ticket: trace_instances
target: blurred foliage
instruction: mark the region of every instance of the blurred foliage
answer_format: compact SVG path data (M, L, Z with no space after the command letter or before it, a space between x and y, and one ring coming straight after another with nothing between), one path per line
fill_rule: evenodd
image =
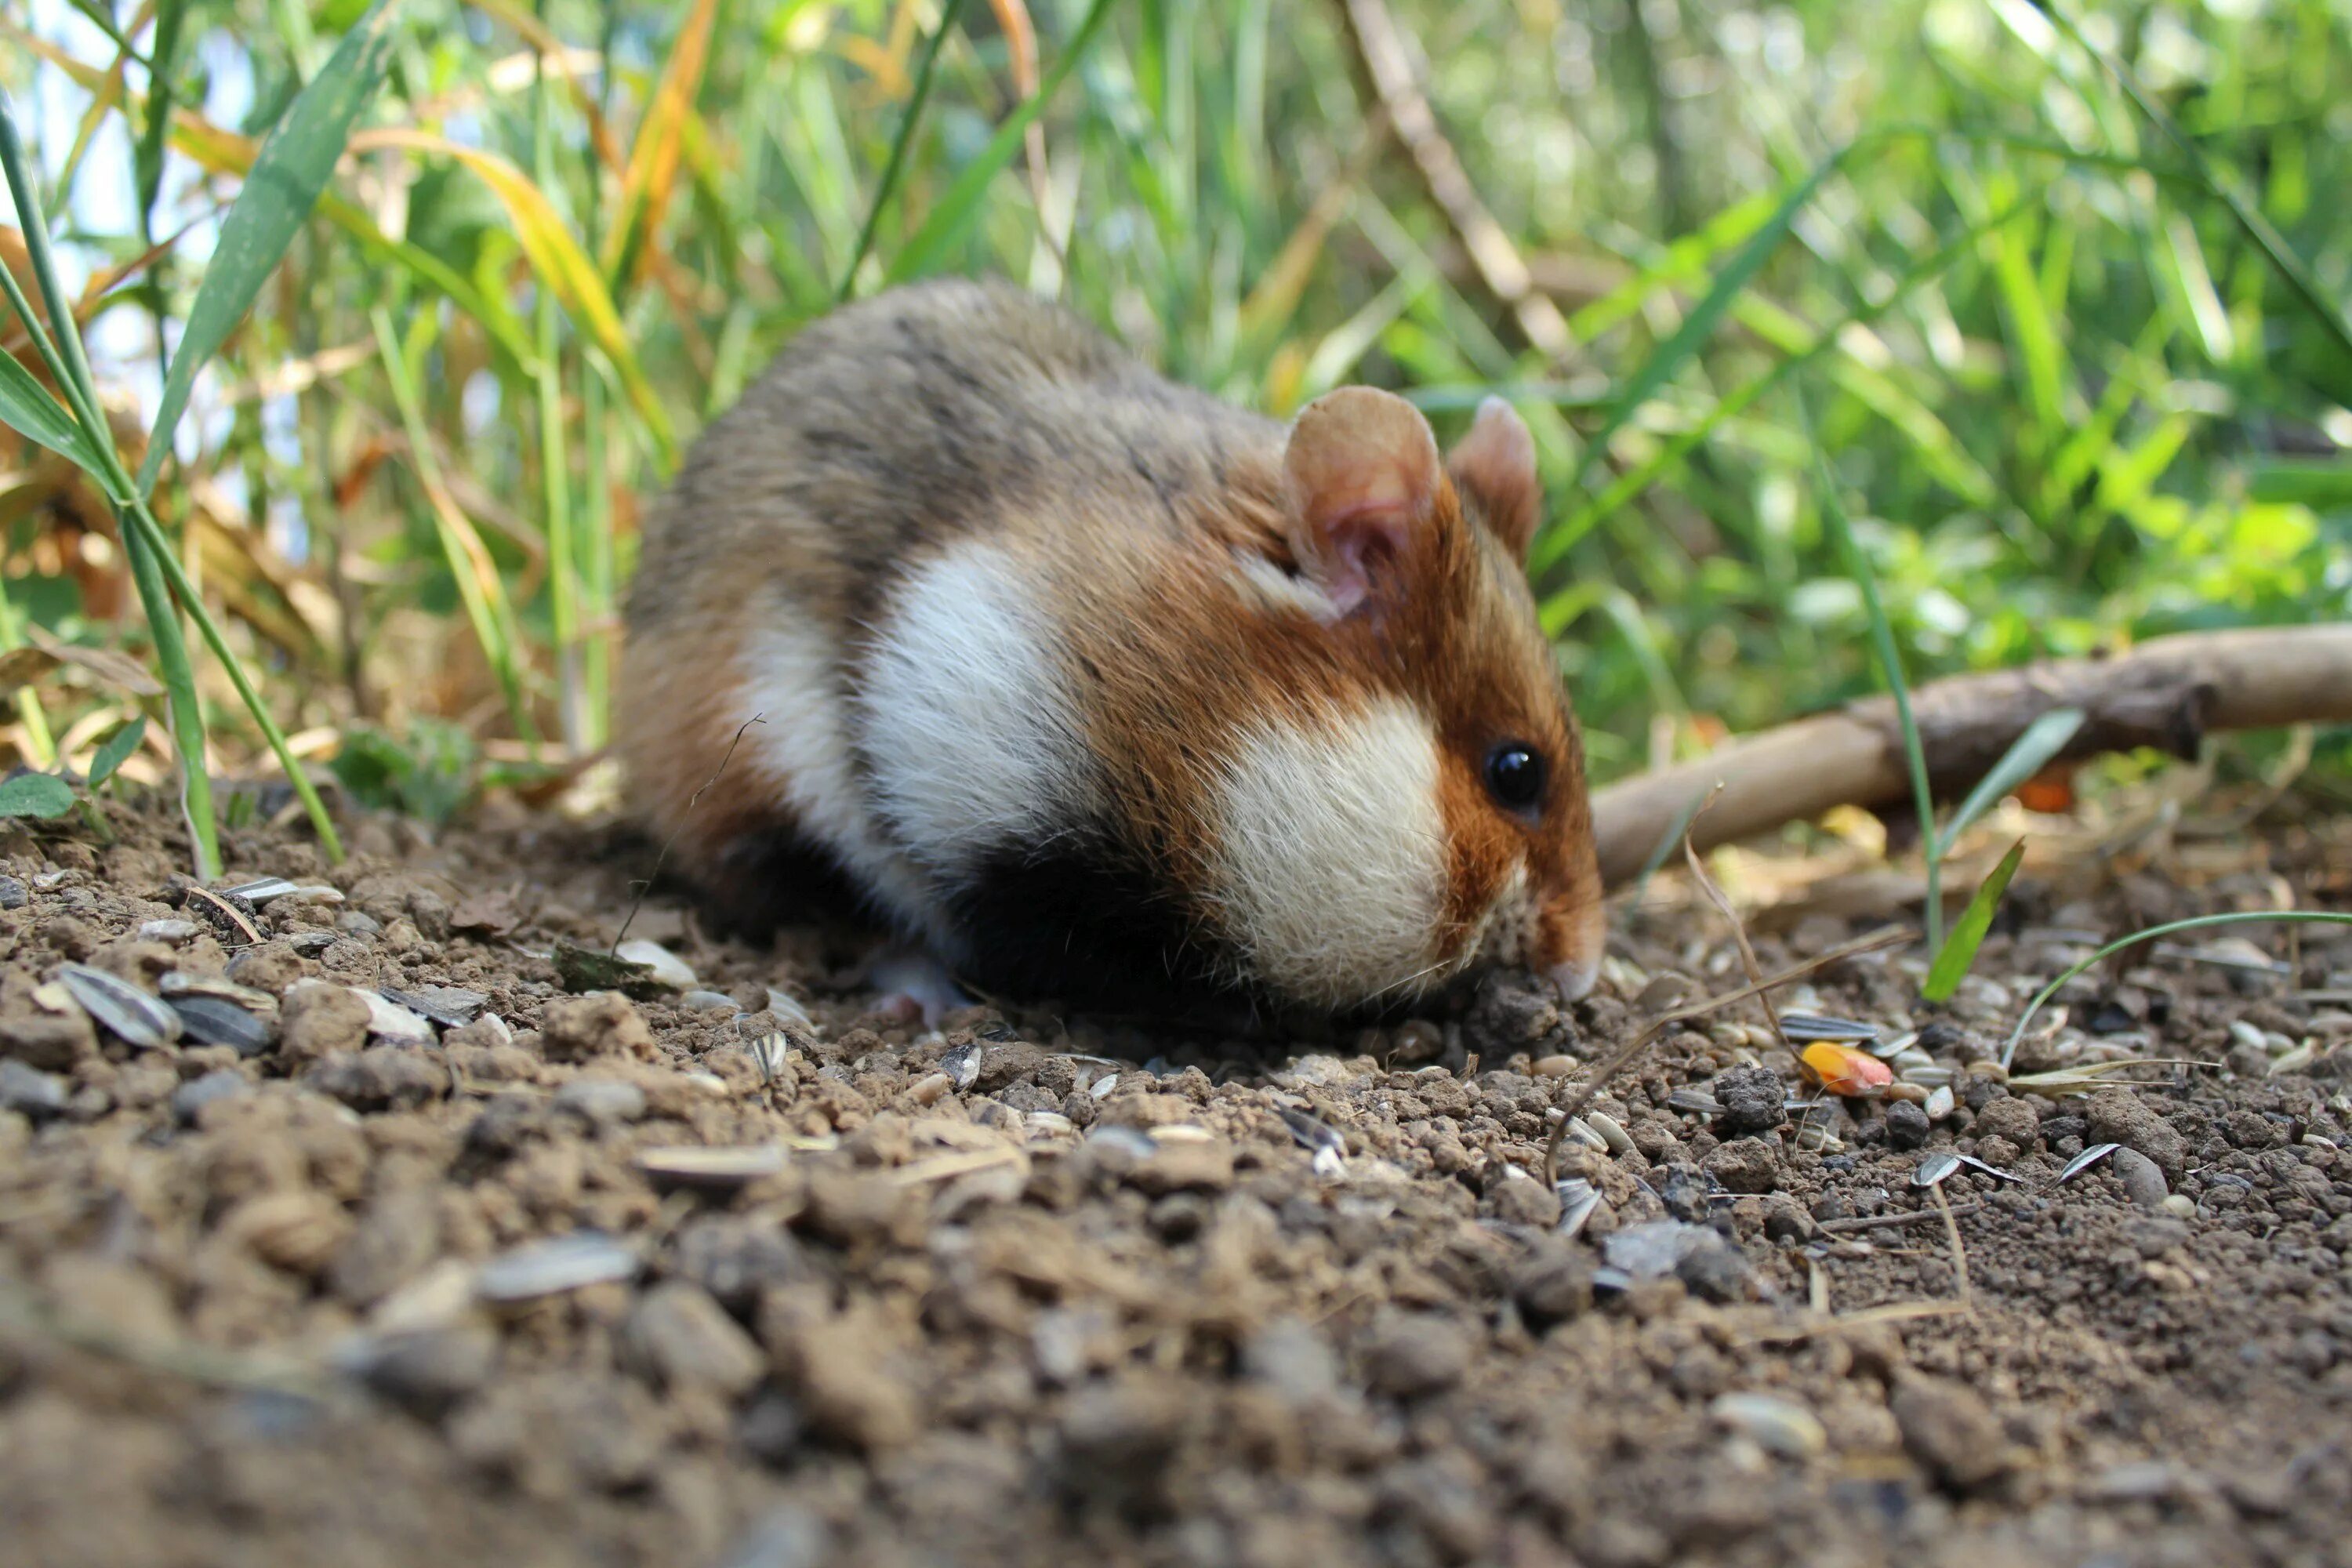
M2172 0L2064 10L2080 37L2024 0L1879 0L1865 26L1828 0L1754 8L1730 0L1392 0L1441 127L1570 333L1563 353L1531 350L1391 136L1356 74L1339 0L693 0L684 4L402 0L389 76L320 209L197 387L156 504L291 730L341 730L346 785L437 816L475 763L599 745L636 513L696 429L839 293L916 271L999 271L1062 299L1174 375L1277 415L1351 379L1410 389L1448 437L1487 387L1511 392L1535 427L1554 508L1538 585L1601 775L1870 689L1866 609L1824 523L1799 391L1913 678L2099 648L2180 628L2344 616L2352 599L2352 362L2340 324L2352 285L2352 16L2328 0ZM175 342L226 204L262 135L363 9L352 0L186 0L165 75L177 107L149 211L136 173L151 74L65 0L0 0L0 69L58 201L53 228L89 280L87 327L110 394L152 414L159 331ZM0 511L16 613L77 642L112 641L133 611L104 504L68 467L0 445ZM2321 296L2306 299L2222 198L2230 191L2282 235ZM222 748L253 743L226 687L205 686ZM951 12L919 121L905 112L943 8ZM88 751L129 710L120 703L61 734ZM1051 95L1030 136L1006 121L1042 82ZM113 18L145 55L152 6Z

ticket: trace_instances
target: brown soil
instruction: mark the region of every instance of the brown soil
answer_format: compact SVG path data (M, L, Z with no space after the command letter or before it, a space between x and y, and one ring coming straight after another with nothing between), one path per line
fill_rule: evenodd
M2298 993L2351 984L2352 946L2332 927L2252 930L2291 976L2150 953L2076 986L2064 1028L2028 1047L2041 1067L2131 1055L2227 1064L2066 1100L2014 1093L1981 1067L2036 984L2079 953L2069 931L2113 935L2190 911L2342 903L2352 880L2352 824L2288 824L2242 853L2197 846L2134 871L2030 878L1948 1017L1919 1009L1916 952L1845 961L1781 1002L1911 1029L1958 1100L1945 1119L1867 1102L1783 1123L1775 1089L1809 1093L1751 1009L1669 1035L1594 1102L1631 1147L1565 1151L1602 1201L1573 1238L1540 1173L1548 1111L1647 1016L1740 975L1723 922L1688 906L1622 922L1611 982L1569 1015L1502 979L1444 1016L1334 1041L1219 1044L1023 1011L954 1016L942 1036L886 1010L821 937L796 932L770 952L704 941L677 903L656 899L639 921L723 998L566 997L548 951L608 941L645 849L617 837L513 824L445 836L371 821L343 868L283 835L240 838L236 876L333 884L341 902L292 893L231 914L172 875L168 834L126 820L126 842L97 852L73 833L0 833L0 1517L10 1563L2288 1563L2352 1562L2352 1011ZM223 976L250 989L252 1045L132 1047L53 984L75 962L157 993ZM1757 942L1767 969L1825 950L1860 927L1819 917ZM450 1023L425 1026L309 981L431 996ZM1943 1183L1958 1246L1914 1171L1937 1150L1982 1158ZM691 1144L751 1151L716 1174L660 1152ZM2061 1186L2068 1157L2104 1139L2129 1146ZM771 984L805 1002L814 1027L770 1008Z

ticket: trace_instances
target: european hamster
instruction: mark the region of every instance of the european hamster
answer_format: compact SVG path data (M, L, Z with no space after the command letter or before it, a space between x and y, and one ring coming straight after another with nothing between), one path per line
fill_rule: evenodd
M1541 500L1530 436L1508 405L1491 399L1446 458L1420 412L1387 392L1349 386L1316 400L1286 426L1161 379L1070 315L1003 284L947 281L901 288L805 328L734 409L709 427L647 521L628 611L618 736L636 808L731 924L767 924L832 883L987 992L1108 1005L1218 1003L1334 1015L1411 1001L1487 963L1537 968L1571 997L1590 988L1603 946L1601 900L1578 732L1523 576ZM758 714L729 765L688 811L746 721Z

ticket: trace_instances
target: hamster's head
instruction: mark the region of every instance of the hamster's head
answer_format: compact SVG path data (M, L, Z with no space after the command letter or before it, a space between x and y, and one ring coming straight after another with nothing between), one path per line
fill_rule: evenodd
M1260 701L1218 773L1212 900L1253 982L1293 1000L1335 1010L1409 1001L1486 964L1531 967L1572 999L1590 990L1601 963L1605 925L1579 732L1527 584L1524 563L1542 505L1532 437L1509 405L1490 398L1457 447L1443 457L1422 414L1393 395L1351 386L1317 399L1294 422L1285 450L1281 559L1246 562L1258 615L1286 626L1275 699Z

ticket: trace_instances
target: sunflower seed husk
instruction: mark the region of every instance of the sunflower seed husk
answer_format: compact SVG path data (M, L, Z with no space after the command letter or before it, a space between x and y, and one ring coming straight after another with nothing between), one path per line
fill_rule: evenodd
M1557 1182L1555 1189L1561 1205L1561 1216L1556 1227L1558 1234L1570 1237L1580 1235L1601 1203L1601 1194L1587 1179L1570 1176Z
M976 1080L981 1067L982 1047L975 1042L954 1047L940 1057L937 1069L945 1073L959 1091L969 1089Z
M1927 1188L1938 1185L1960 1169L1961 1158L1948 1152L1936 1152L1926 1156L1920 1161L1912 1176L1912 1183L1916 1187Z
M694 988L698 979L694 971L662 944L643 939L636 939L620 943L613 952L623 961L645 965L656 983L679 991Z
M2017 1173L1994 1166L1972 1155L1960 1154L1954 1156L1961 1163L1970 1168L2009 1182L2022 1184L2027 1183L2027 1178Z
M1667 1100L1668 1107L1678 1111L1706 1115L1721 1114L1722 1107L1715 1097L1696 1089L1684 1089L1672 1091Z
M2063 1184L2113 1153L2121 1147L2120 1143L2109 1142L2096 1144L2085 1149L2068 1163L2056 1180L2060 1184Z
M1326 1151L1344 1152L1344 1139L1338 1131L1308 1112L1286 1106L1279 1106L1276 1109L1295 1143L1313 1154Z
M722 1147L689 1146L663 1146L640 1150L634 1160L639 1170L654 1180L674 1185L712 1189L730 1189L779 1173L784 1168L786 1151L776 1143Z
M605 1282L632 1279L640 1267L635 1251L601 1232L583 1231L562 1237L528 1243L494 1257L480 1267L475 1279L477 1295L490 1302L520 1302Z
M1952 1068L1938 1064L1915 1068L1902 1074L1903 1080L1919 1087L1931 1089L1947 1086L1953 1082L1957 1075Z
M1862 1021L1806 1012L1784 1012L1780 1016L1782 1030L1790 1041L1800 1043L1864 1043L1876 1040L1880 1032L1877 1026Z
M1577 1142L1586 1147L1603 1152L1609 1152L1610 1147L1607 1141L1598 1131L1588 1125L1581 1118L1570 1120L1568 1125L1569 1135Z
M382 994L397 1005L443 1027L459 1028L479 1017L489 998L484 994L452 986L425 985L405 990L384 987Z
M727 994L705 989L697 989L687 992L679 1000L679 1005L689 1011L698 1013L728 1012L732 1013L740 1011L734 1000Z
M2315 1047L2310 1042L2292 1047L2273 1059L2268 1067L2268 1076L2277 1076L2301 1072L2309 1067L2316 1055Z
M758 1037L748 1044L747 1050L761 1074L763 1081L772 1082L784 1070L790 1045L789 1037L782 1032L772 1032Z
M814 1019L802 1003L789 994L771 985L766 990L767 1010L778 1019L814 1033L816 1026Z
M375 991L354 988L367 1005L371 1015L367 1032L374 1037L394 1045L431 1045L436 1039L434 1028L424 1017Z
M205 1045L231 1047L242 1057L255 1057L269 1049L274 1033L269 1025L238 1004L214 995L189 994L171 997L167 1003L180 1020L187 1036Z
M274 877L266 877L216 889L221 897L239 900L251 906L257 906L269 900L293 893L298 890L298 885L288 879Z
M156 997L107 972L79 963L68 963L61 967L58 977L73 998L94 1019L127 1043L141 1048L156 1049L180 1038L184 1027L178 1016Z
M176 971L164 973L158 981L158 990L167 1001L175 1002L184 997L201 995L226 1001L259 1016L276 1017L279 1000L269 993L219 977L189 974Z
M1761 1393L1738 1392L1721 1394L1712 1402L1710 1412L1718 1422L1752 1440L1769 1452L1791 1458L1808 1458L1826 1450L1828 1439L1824 1426L1811 1412L1793 1400Z

